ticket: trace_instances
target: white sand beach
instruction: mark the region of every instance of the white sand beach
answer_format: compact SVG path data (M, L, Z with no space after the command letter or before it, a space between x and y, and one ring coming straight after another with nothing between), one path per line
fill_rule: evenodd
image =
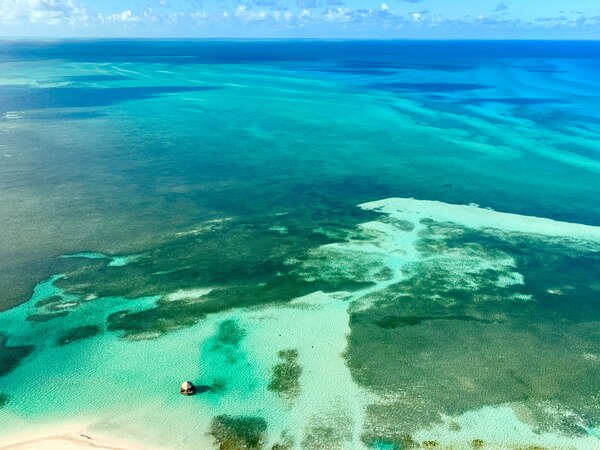
M72 427L68 426L57 427L34 433L15 435L5 439L0 440L0 450L65 450L88 449L92 448L96 449L117 450L139 450L148 449L148 447L144 447L117 439L94 436L85 433L85 429L78 427Z

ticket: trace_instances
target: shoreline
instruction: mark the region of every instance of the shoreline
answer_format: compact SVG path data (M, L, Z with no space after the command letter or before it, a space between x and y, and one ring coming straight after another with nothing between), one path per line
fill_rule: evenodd
M60 427L54 427L40 432L28 433L14 434L10 437L6 437L0 438L0 450L43 450L67 450L90 449L115 450L149 450L149 447L144 447L138 444L120 439L88 434L85 427L64 426Z

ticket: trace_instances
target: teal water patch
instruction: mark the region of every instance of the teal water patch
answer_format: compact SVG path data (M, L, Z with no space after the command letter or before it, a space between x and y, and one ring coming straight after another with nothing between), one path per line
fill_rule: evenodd
M67 344L75 341L92 337L100 332L107 317L125 305L132 308L143 308L156 302L156 297L132 299L118 298L98 298L94 296L81 297L65 292L55 284L66 275L56 275L36 285L30 301L0 315L0 330L7 335L2 340L2 376L14 370L22 360L33 353L42 352L50 346ZM7 341L14 344L7 346Z
M404 447L399 447L399 445L389 442L383 440L379 440L375 439L371 444L371 448L375 450L397 450Z

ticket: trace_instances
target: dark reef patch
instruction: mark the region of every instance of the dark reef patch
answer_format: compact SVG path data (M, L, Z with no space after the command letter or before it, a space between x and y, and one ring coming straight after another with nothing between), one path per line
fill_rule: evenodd
M51 309L57 304L61 303L63 300L63 298L59 296L52 296L50 297L39 301L34 305L37 307L50 307Z
M39 313L31 314L26 317L26 320L33 322L46 322L57 318L64 317L68 315L68 311L55 311L57 312Z
M466 315L441 315L437 316L386 316L376 322L376 324L385 329L390 329L408 326L416 326L426 321L437 321L441 320L458 321L471 321L485 323L494 323L494 320L488 320Z
M8 346L6 337L0 335L0 377L6 375L17 367L23 359L33 352L35 346Z
M278 356L282 361L274 366L272 370L272 378L267 388L287 398L293 398L300 394L300 386L299 379L302 372L302 368L297 361L299 352L295 349L288 350L282 350L278 352Z
M213 437L220 450L237 450L241 449L256 450L263 448L267 438L267 423L263 418L250 416L239 416L219 415L212 420L210 428L210 433Z
M410 232L414 230L415 226L413 223L405 220L397 219L387 215L383 215L379 220L384 223L387 223L402 231Z
M217 348L224 345L233 346L238 346L244 337L246 333L238 324L235 320L226 320L220 324L217 334L215 338L216 342L213 348Z
M101 331L99 326L94 325L87 325L75 327L67 331L59 337L57 341L57 345L66 345L76 341L86 339L92 337L96 335Z
M294 447L294 441L292 437L286 432L283 432L279 442L275 443L271 448L271 450L292 450Z
M241 355L239 351L239 346L246 334L246 331L239 325L237 321L229 319L224 321L219 324L217 331L213 339L213 343L211 349L213 351L221 352L225 359L229 364L235 364L240 359Z
M153 336L157 333L161 334L187 327L193 325L201 319L205 317L206 313L203 309L197 310L189 308L185 301L169 302L170 303L159 302L155 308L135 312L131 312L127 310L120 311L112 314L107 318L107 326L109 331L123 331L125 336L148 335Z

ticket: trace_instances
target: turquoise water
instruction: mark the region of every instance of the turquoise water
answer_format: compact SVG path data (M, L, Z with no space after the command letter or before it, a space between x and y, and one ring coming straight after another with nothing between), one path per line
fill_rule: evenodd
M599 316L600 128L597 124L600 44L587 42L441 42L136 41L6 42L0 43L0 213L0 337L0 434L24 423L40 427L77 419L98 434L114 434L155 447L292 448L403 448L435 446L510 448L537 445L547 448L594 448L598 446ZM201 394L186 399L176 393L185 378L203 386ZM36 395L31 396L31 378L39 381ZM360 205L393 197L405 200Z

